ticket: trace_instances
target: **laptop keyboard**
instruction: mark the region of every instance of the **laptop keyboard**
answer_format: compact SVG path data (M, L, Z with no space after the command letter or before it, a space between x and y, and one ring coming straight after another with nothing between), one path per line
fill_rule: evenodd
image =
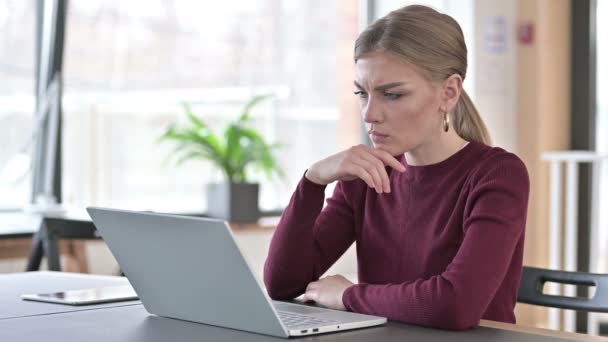
M281 311L277 311L281 320L287 327L291 328L295 328L307 326L319 326L328 324L336 322L336 321L318 318L316 317L289 312Z

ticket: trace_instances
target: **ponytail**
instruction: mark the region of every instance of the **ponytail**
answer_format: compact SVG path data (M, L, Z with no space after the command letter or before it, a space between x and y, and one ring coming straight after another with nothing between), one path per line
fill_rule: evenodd
M460 97L453 114L453 126L457 134L462 138L468 141L476 141L487 145L491 145L491 139L489 133L474 104L464 89L463 89Z

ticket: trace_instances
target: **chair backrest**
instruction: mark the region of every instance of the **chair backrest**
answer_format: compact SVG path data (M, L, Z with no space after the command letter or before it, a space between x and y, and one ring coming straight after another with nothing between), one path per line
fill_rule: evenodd
M524 303L557 308L597 312L608 312L608 274L598 274L592 273L560 271L529 267L523 267L523 269L517 301ZM543 286L547 281L565 284L591 286L595 286L595 293L592 298L570 297L564 296L543 294Z

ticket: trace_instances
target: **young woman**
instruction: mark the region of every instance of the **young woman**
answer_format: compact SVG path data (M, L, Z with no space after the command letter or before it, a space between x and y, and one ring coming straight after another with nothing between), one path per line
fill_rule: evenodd
M514 308L520 279L529 187L528 171L518 157L499 148L491 147L486 127L462 86L467 71L467 51L461 28L451 17L424 6L409 6L393 12L375 22L357 38L354 54L356 71L355 92L360 98L361 111L374 147L358 145L312 164L299 183L273 237L264 272L264 279L269 295L274 299L289 299L304 294L303 299L332 308L382 316L407 323L449 329L465 329L477 325L480 318L515 323ZM358 264L358 285L339 275L319 277L356 241ZM333 194L323 208L326 184L338 181Z

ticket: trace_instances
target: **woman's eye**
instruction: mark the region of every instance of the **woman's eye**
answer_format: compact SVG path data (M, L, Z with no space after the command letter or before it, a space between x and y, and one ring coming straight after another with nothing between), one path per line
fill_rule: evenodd
M384 95L387 99L391 100L395 100L399 99L402 95L403 94L391 93L384 93Z
M354 94L359 96L361 98L365 98L367 97L367 93L366 93L362 91L355 91Z

